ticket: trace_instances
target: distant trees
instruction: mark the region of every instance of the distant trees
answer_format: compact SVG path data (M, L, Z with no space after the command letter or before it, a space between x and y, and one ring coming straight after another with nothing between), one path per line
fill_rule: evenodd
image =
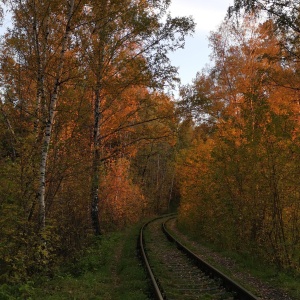
M274 34L274 22L269 20L259 25L253 17L245 17L239 26L229 21L223 24L219 31L212 34L210 40L213 51L212 55L214 63L208 74L199 74L193 85L184 89L180 109L184 112L184 107L193 112L192 116L197 116L197 112L206 118L196 122L193 141L190 147L181 151L178 157L177 173L180 181L182 199L179 218L182 225L196 231L201 231L201 235L214 242L227 247L261 256L283 267L297 269L300 220L298 185L299 185L299 102L299 91L296 85L298 78L298 69L296 61L287 57L282 61L281 37ZM210 129L204 134L205 127Z

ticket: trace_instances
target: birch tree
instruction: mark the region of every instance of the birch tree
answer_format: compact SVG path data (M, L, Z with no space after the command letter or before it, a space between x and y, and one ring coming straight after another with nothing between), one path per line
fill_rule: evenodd
M66 52L70 50L72 42L71 34L74 28L74 18L80 15L82 8L81 1L67 0L62 2L54 1L44 1L29 0L25 1L13 1L9 3L11 8L14 27L11 29L7 38L8 46L12 49L12 57L23 70L23 75L30 79L30 84L26 88L19 80L19 85L23 90L30 88L32 94L26 98L18 92L18 88L15 89L15 101L17 109L26 100L26 113L33 121L33 127L35 138L34 148L40 149L40 158L38 176L39 186L36 195L36 200L39 206L39 225L41 230L45 227L46 205L45 200L48 157L55 117L57 104L59 100L59 92L62 84L69 80L66 76L68 67L70 68L66 62ZM35 205L33 203L29 218L31 218Z
M169 2L164 0L151 2L143 1L111 1L103 0L96 3L92 1L45 1L28 0L9 2L13 17L13 26L5 40L6 46L3 58L7 73L6 82L6 95L17 109L23 112L34 138L30 143L32 151L31 157L35 172L29 180L36 190L36 196L28 210L28 219L31 220L35 215L35 202L39 207L39 218L40 229L45 227L47 184L47 173L49 166L49 154L55 145L53 138L53 132L61 91L70 81L82 91L86 91L86 101L91 103L91 170L90 174L91 198L90 210L93 227L96 234L101 232L98 215L100 168L104 161L119 153L125 146L112 147L109 138L136 126L158 120L159 116L145 113L141 120L142 110L152 110L151 106L160 105L154 103L155 94L176 81L176 68L170 65L167 53L184 46L184 37L193 31L194 23L190 18L171 18L167 13ZM129 91L136 87L135 98L139 104L132 105L134 101L128 101ZM114 122L115 114L123 109L122 117L118 122ZM143 140L145 136L133 138L131 134L132 138L129 144Z
M228 16L231 17L235 14L240 14L241 12L252 13L258 13L263 12L267 13L269 17L275 21L279 28L284 29L290 28L293 31L299 34L300 33L299 18L299 12L300 0L285 0L281 1L271 0L234 0L233 4L228 9Z
M66 3L68 7L67 14L65 21L65 25L64 32L62 37L60 53L53 87L52 89L48 114L46 121L44 133L42 153L41 152L40 175L40 185L38 194L39 208L39 222L42 230L45 226L45 192L46 182L47 160L48 153L51 140L52 129L54 120L55 112L57 104L58 98L59 88L61 84L63 68L64 68L65 53L67 49L68 44L68 39L71 32L71 25L72 19L74 12L74 0L70 0L70 1Z
M101 164L105 159L103 155L104 139L109 133L104 134L103 129L104 124L109 124L113 114L104 116L106 111L118 101L122 101L122 95L129 89L135 86L151 89L163 89L168 83L172 83L176 76L176 68L172 67L167 56L168 51L172 51L184 46L184 36L192 32L195 23L189 18L172 18L167 16L166 21L162 23L162 18L166 15L169 2L163 0L150 3L143 1L112 1L102 0L96 4L91 2L86 7L86 15L87 25L82 30L81 48L87 50L85 58L89 71L88 76L89 84L93 92L93 110L92 159L91 188L91 217L95 234L101 234L99 219L99 169ZM131 117L118 128L112 128L110 133L140 124L137 120L134 124ZM131 115L137 114L140 108L135 113L131 111ZM150 118L142 122L151 122Z

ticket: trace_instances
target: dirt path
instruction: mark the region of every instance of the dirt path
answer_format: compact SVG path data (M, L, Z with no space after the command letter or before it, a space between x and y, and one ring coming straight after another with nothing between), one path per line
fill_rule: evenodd
M115 288L119 288L121 283L121 281L120 277L118 273L118 267L120 264L121 259L125 241L127 237L128 233L126 233L126 235L124 238L120 239L119 244L114 255L113 259L114 263L113 261L110 271L111 270L113 285Z

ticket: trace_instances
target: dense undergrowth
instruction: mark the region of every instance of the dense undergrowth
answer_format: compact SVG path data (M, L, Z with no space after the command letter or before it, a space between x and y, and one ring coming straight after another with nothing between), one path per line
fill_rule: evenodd
M34 277L25 283L12 285L2 285L0 288L0 300L25 299L50 299L48 300L79 299L81 300L88 299L141 300L150 298L147 276L137 254L137 239L139 230L139 226L135 226L128 229L108 234L94 240L91 246L84 250L77 258L63 264L52 277L44 276L38 277Z

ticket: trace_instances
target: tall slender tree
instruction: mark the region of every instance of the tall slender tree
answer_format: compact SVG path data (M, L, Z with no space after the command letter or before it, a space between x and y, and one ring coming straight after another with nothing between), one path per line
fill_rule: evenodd
M35 95L35 100L28 97L24 99L24 95L20 93L24 87L21 82L15 88L17 107L21 107L26 102L26 113L30 115L33 121L34 127L36 145L41 144L40 150L39 177L39 186L36 197L39 205L39 223L42 230L45 226L45 218L46 212L45 208L46 182L49 148L51 142L57 104L59 97L59 90L63 82L67 80L64 75L69 67L65 62L66 58L66 53L72 43L71 34L73 30L74 20L81 11L80 1L75 3L75 0L60 2L54 2L29 0L27 1L10 3L15 27L10 32L7 46L11 46L15 49L14 58L25 73L25 67L31 80L30 88ZM30 41L28 44L24 41Z
M86 61L89 67L88 80L93 93L93 105L94 113L92 147L93 155L91 182L91 215L93 227L96 234L100 234L101 230L99 220L99 170L103 155L104 138L108 133L103 132L104 123L109 123L113 116L105 114L115 103L122 100L122 96L126 91L134 86L138 86L152 90L164 88L167 83L171 83L176 76L176 69L171 66L167 55L168 51L173 51L184 45L184 36L192 32L194 25L190 18L172 18L168 16L165 22L162 22L163 16L166 14L169 2L164 0L155 2L135 1L108 1L104 0L99 3L88 3L86 7L86 18L88 26L84 27L81 41L83 49L86 49ZM128 118L117 130L124 129L140 124L138 118L132 124L132 118ZM117 128L112 128L111 133L115 132ZM142 122L151 122L150 118ZM137 108L136 113L141 109Z

